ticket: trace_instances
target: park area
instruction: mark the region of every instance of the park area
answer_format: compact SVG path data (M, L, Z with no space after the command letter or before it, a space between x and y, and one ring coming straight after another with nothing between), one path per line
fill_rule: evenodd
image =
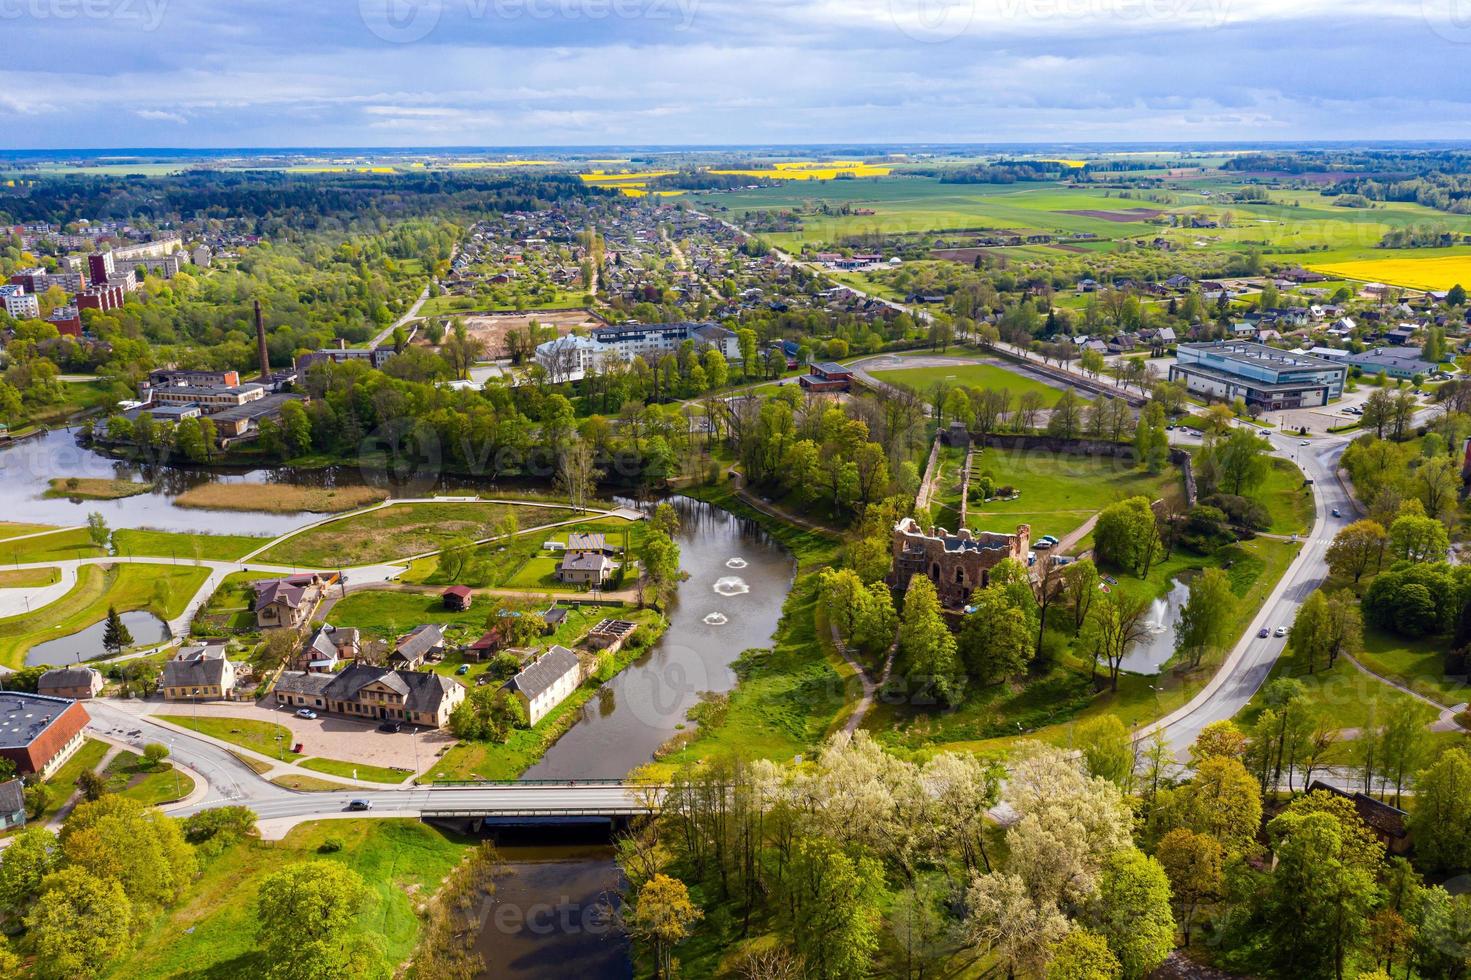
M1173 467L1154 475L1127 458L1077 456L1038 450L1014 450L988 448L978 453L973 461L972 487L978 478L989 476L997 488L1009 487L1016 491L1015 497L970 503L967 524L976 530L1013 533L1019 523L1030 523L1034 541L1046 533L1063 538L1109 505L1139 495L1155 500L1170 494L1184 495L1179 470Z

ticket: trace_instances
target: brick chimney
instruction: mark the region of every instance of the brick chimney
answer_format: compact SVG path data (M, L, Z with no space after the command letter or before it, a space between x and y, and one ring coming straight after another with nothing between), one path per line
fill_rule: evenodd
M258 299L254 303L254 315L257 338L260 373L261 382L268 380L271 374L266 336L261 307Z

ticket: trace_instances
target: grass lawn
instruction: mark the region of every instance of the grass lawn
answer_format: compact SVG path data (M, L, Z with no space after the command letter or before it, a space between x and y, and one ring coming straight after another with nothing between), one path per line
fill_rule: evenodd
M289 730L279 724L252 719L204 716L198 718L188 715L158 715L162 720L216 739L253 750L266 757L294 762L304 757L290 750L293 740Z
M54 526L46 525L17 523L11 522L0 522L0 542L23 535L35 534L54 530Z
M103 773L108 785L108 791L151 805L170 803L187 797L194 789L194 780L166 761L156 768L141 754L123 750L111 760Z
M173 499L176 505L184 507L278 513L343 513L386 500L389 492L381 488L362 486L323 488L285 484L208 483L191 489Z
M1343 657L1330 670L1321 666L1312 674L1287 650L1277 662L1270 678L1292 677L1303 683L1316 708L1339 729L1359 729L1384 722L1392 708L1407 704L1427 725L1437 717L1435 710L1358 669ZM1251 723L1260 711L1259 704L1251 703L1237 717L1238 723Z
M1372 628L1366 628L1364 650L1357 658L1366 668L1400 683L1422 695L1447 707L1453 707L1471 700L1471 690L1464 678L1448 677L1445 672L1444 656L1451 643L1447 637L1412 640Z
M304 792L329 792L349 790L356 788L346 784L304 775L287 774L272 778L270 782L288 789Z
M80 500L109 500L120 499L149 492L152 488L151 484L127 480L118 480L94 478L65 478L59 477L50 479L50 488L45 492L44 497Z
M425 593L385 589L377 589L351 593L335 605L326 618L331 625L355 627L372 636L387 639L397 638L419 625L429 623L449 628L458 628L475 633L471 640L482 634L487 615L486 604L480 603L463 612L453 612L445 609L439 592Z
M1293 461L1271 456L1265 482L1250 495L1267 506L1271 519L1270 532L1278 534L1305 534L1311 529L1315 516L1315 505L1311 489L1303 486L1303 473Z
M24 569L0 570L0 588L41 588L56 583L60 578L60 571L56 568L32 568Z
M870 372L880 380L906 387L926 396L940 383L985 389L1005 390L1011 393L1014 400L1029 390L1042 395L1046 406L1054 405L1061 392L1019 370L1012 370L998 364L977 361L971 364L936 367L878 370Z
M31 613L0 620L0 664L18 668L23 662L25 651L41 641L70 635L104 619L110 605L120 612L145 609L166 620L181 615L189 600L209 575L206 568L124 564L106 567L89 565L78 568L77 585L61 599Z
M1180 472L1172 466L1160 474L1151 474L1128 460L992 448L985 449L973 465L972 484L979 476L990 475L998 487L1009 485L1021 491L1018 499L971 503L967 523L976 530L1013 533L1019 523L1030 523L1034 542L1044 533L1064 537L1108 505L1138 495L1154 500L1170 492L1183 493Z
M301 767L341 777L393 784L401 783L412 775L410 771L324 758L309 758L301 760L297 763Z
M47 805L40 818L32 823L39 825L47 822L54 817L75 792L75 782L83 772L95 769L109 749L109 744L99 740L87 738L68 761L45 783L51 790Z
M486 503L417 503L391 506L363 514L349 516L306 531L276 545L258 558L264 563L326 568L401 559L438 550L465 538L476 540L497 535L496 524L513 511L525 527L560 522L574 516L571 510L559 508L528 508Z
M257 625L253 611L254 595L253 582L277 577L274 573L260 572L235 572L226 576L196 617L195 630L202 635L217 635L216 631L253 631Z
M117 553L122 556L155 556L192 560L235 561L268 543L272 538L241 535L201 533L186 534L151 530L121 529L113 533L113 540Z
M354 929L380 938L390 964L400 964L411 954L421 929L416 907L433 891L474 842L412 820L325 820L296 827L279 843L246 839L201 865L201 873L177 908L138 928L133 954L113 964L108 976L120 978L188 977L219 978L263 975L268 967L255 948L256 902L261 880L286 865L313 860L336 861L360 873L369 890L366 906L354 920ZM340 844L340 850L322 854L322 845L329 840Z
M76 528L13 541L8 544L0 543L0 562L11 564L26 564L50 561L105 556L105 551L92 543L87 528Z

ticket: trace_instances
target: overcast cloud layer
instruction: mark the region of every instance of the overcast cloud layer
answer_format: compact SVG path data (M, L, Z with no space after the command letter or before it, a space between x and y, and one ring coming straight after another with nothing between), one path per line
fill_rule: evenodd
M671 0L0 0L0 34L9 40L0 73L0 147L137 147L522 145L1205 140L1469 139L1471 130L1471 0Z

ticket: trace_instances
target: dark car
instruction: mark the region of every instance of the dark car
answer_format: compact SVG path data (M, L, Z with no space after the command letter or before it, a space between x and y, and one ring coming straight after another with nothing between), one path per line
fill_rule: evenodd
M364 799L352 799L347 806L347 810L352 811L365 811L372 808L372 801Z
M386 721L378 726L378 731L389 733L396 733L400 732L402 728L402 724L398 722Z
M1267 638L1271 635L1269 629L1264 627L1259 630L1258 634L1258 638Z

